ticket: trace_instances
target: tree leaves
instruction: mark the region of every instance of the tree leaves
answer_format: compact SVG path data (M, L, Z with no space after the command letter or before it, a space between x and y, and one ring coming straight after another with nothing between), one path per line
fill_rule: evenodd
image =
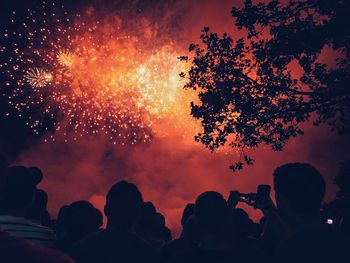
M317 117L313 124L326 123L342 134L349 134L350 126L349 64L349 41L340 41L339 36L350 39L349 27L344 24L339 29L339 21L346 21L344 9L349 10L349 1L337 0L326 6L319 1L291 1L286 5L281 5L278 0L255 4L250 0L246 0L243 8L232 8L232 14L236 19L236 28L247 30L248 34L246 39L241 38L234 41L228 34L219 36L207 27L203 29L201 35L202 45L191 44L188 50L192 53L191 60L191 67L187 73L188 81L184 88L197 90L199 102L191 104L193 116L201 120L203 131L196 136L196 141L203 143L209 150L214 150L227 144L234 148L242 148L241 156L239 161L230 167L234 171L242 169L244 164L251 165L255 162L245 153L261 144L269 145L274 151L280 151L288 140L304 133L298 125L310 119L311 113L315 112ZM325 47L341 50L335 66L319 62ZM290 64L297 63L303 69L298 75ZM189 60L184 55L180 60ZM185 77L184 73L179 75Z

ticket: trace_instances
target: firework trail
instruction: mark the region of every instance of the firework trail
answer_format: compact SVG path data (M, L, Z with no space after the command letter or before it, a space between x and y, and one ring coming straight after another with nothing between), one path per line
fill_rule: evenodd
M132 35L133 28L124 28L121 19L116 16L99 19L95 16L93 8L89 8L80 14L68 15L63 6L44 3L38 10L28 10L28 17L21 25L22 30L16 32L7 30L2 35L12 47L0 45L0 52L6 53L9 58L7 61L0 63L0 70L9 78L5 86L7 90L2 92L8 97L9 103L18 111L19 115L27 116L27 124L38 134L49 130L52 124L56 133L69 134L75 141L86 134L104 133L113 143L132 144L139 142L149 142L156 133L162 134L164 130L158 129L159 123L176 121L182 125L187 125L189 117L189 102L193 99L193 95L187 93L182 89L184 80L179 77L179 73L185 70L185 65L177 59L179 53L172 42L158 44L155 38L150 37L151 26L145 30L145 35ZM33 109L40 109L41 114L32 114ZM20 23L13 19L12 23ZM55 140L53 135L49 139Z

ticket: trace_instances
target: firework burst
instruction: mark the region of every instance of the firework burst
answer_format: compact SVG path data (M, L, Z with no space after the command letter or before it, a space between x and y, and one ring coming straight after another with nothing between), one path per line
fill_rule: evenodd
M63 49L61 50L59 50L57 54L57 60L58 62L61 66L70 67L72 66L75 60L75 56L74 53L70 52L69 50Z
M50 83L53 79L53 77L51 73L46 71L45 70L40 68L35 67L33 68L29 68L24 76L24 77L26 80L32 87L37 88L42 88L50 84Z
M68 16L63 7L59 8L53 4L49 7L43 5L40 16L36 11L29 11L28 21L21 23L26 32L5 32L6 37L11 37L15 48L11 54L10 63L3 63L3 73L9 75L13 81L9 85L15 87L9 95L9 102L21 113L39 107L43 116L30 117L27 123L36 132L48 130L46 119L50 119L56 133L67 135L75 140L87 134L105 134L115 143L127 144L141 142L150 142L155 133L164 134L164 129L159 129L160 125L166 123L185 125L189 123L189 103L193 98L193 94L184 93L182 80L179 76L186 66L176 59L179 53L171 42L158 44L155 39L132 34L133 28L124 28L115 25L117 18L99 20L90 13L86 16L79 14ZM18 43L27 40L27 44L20 49ZM9 49L4 47L1 51Z

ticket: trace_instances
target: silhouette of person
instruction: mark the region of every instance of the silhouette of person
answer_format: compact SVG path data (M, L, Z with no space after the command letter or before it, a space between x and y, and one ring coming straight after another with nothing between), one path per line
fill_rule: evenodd
M246 212L241 208L234 208L230 210L229 221L229 236L232 247L243 247L251 251L248 253L253 253L259 256L259 262L265 262L266 258L259 240L257 236L257 232L259 232L259 225L255 223L251 220Z
M277 206L277 211L268 207L263 209L267 220L265 232L274 229L279 231L279 239L277 245L276 262L338 262L343 255L343 240L339 234L323 222L320 212L321 205L325 192L325 182L321 175L314 167L309 164L303 163L289 163L277 168L273 174L274 182L275 197Z
M350 211L348 211L348 212L344 214L340 221L340 229L344 235L348 240L349 243L350 239Z
M189 244L190 245L189 250L191 250L199 245L200 239L200 230L195 216L194 214L190 216L189 216L184 226L184 237Z
M28 241L24 239L12 236L7 233L0 230L0 263L21 263L25 262L36 263L74 263L72 259L66 255L58 251L44 247Z
M342 162L337 176L335 177L333 182L339 187L339 191L337 192L337 196L335 200L328 204L324 205L324 211L325 217L333 220L334 224L338 225L341 219L350 209L350 160L345 160L347 161Z
M250 243L252 245L258 246L258 242L256 238L255 240L256 225L249 217L247 213L244 210L240 208L234 208L230 210L229 223L230 238L233 245L236 244L244 242Z
M170 229L167 226L166 228L166 223L164 215L158 212L155 214L154 223L152 227L152 234L155 238L160 240L164 243L169 241L172 240L172 237Z
M171 241L162 246L161 251L161 255L163 260L167 262L171 261L173 259L177 256L186 253L190 252L193 248L197 246L199 237L198 229L196 226L195 219L193 215L194 213L194 204L188 203L183 211L182 218L181 217L182 232L179 238ZM188 219L193 216L191 220Z
M253 262L252 259L246 249L242 249L238 247L233 248L230 243L228 231L228 227L229 209L226 200L219 193L212 191L202 193L197 199L195 203L195 217L199 227L200 238L198 247L191 251L183 254L176 257L172 262L242 262Z
M9 168L8 167L8 172L3 189L2 194L3 208L0 215L0 228L14 236L20 237L43 246L52 247L55 242L55 233L50 229L25 218L30 208L32 207L36 190L36 186L42 179L42 174L41 176L27 168L22 166L14 166Z
M49 227L50 225L51 217L48 211L47 212L48 197L47 193L43 190L39 189L36 189L34 197L34 201L32 205L26 215L26 219L27 218L36 223L39 224Z
M140 216L137 221L134 227L135 233L155 249L159 249L164 243L164 240L161 239L161 237L155 235L154 231L156 227L155 228L156 222L156 215L157 213L156 208L153 203L148 201L143 203Z
M103 217L101 212L90 203L82 200L74 202L65 208L64 214L64 218L59 220L61 221L63 220L64 235L58 242L57 247L61 250L65 252L70 252L72 245L78 241L84 238L97 232L103 223Z
M139 217L142 210L143 200L142 196L136 185L125 181L120 181L111 187L107 195L104 211L107 218L107 228L79 242L73 248L72 254L77 263L114 262L158 262L159 260L157 252L145 242L132 233L133 226Z
M181 220L181 224L183 229L182 231L184 231L185 226L188 219L193 215L194 215L194 210L195 206L194 203L188 203L185 207L182 214Z
M66 212L68 210L69 206L70 205L63 205L59 210L56 219L51 219L50 223L51 227L56 235L57 242L56 243L56 247L59 249L63 250L61 246L63 246L62 245L61 241L65 239L67 234L66 231L65 226L65 222L64 224Z
M142 211L140 217L136 223L134 229L135 229L135 233L150 245L154 248L158 250L164 245L164 243L171 240L171 231L166 227L165 223L165 219L162 214L157 212L155 207L152 202L145 202L142 207Z
M37 184L38 184L42 181L43 177L43 174L40 168L36 167L29 167L28 169L30 173L32 173L34 177L35 177L38 182Z
M230 225L231 237L239 240L245 239L249 237L251 233L253 222L249 217L248 215L243 209L239 208L235 208L230 211L229 221Z

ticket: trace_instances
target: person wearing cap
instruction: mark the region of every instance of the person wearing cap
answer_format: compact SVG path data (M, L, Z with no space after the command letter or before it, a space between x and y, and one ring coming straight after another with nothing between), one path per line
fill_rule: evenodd
M47 247L53 247L56 240L54 232L51 229L29 220L25 218L34 201L37 184L42 180L42 174L37 172L33 172L32 169L21 166L14 166L9 168L8 169L6 179L1 193L0 216L0 230L7 232L12 236L23 238L31 242Z

